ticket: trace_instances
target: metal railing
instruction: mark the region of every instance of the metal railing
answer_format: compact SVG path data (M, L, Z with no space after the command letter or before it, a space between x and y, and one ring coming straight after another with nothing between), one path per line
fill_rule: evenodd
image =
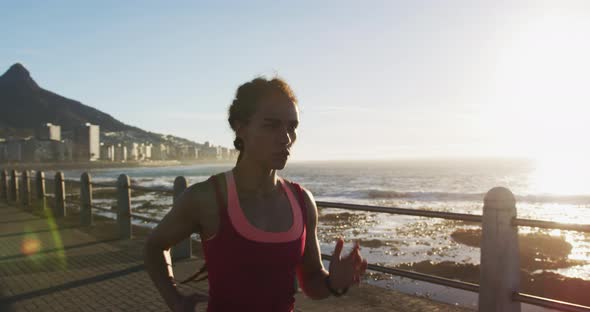
M466 214L434 211L420 210L392 207L351 204L316 201L317 207L330 208L337 208L356 211L374 212L424 217L437 218L452 220L475 222L481 223L483 219L481 215ZM479 293L481 287L476 284L425 274L412 271L369 264L368 268L375 271L426 282L473 292ZM562 311L583 312L590 312L590 307L575 304L536 296L518 292L514 292L511 300L535 305L547 308L557 309ZM555 222L537 220L513 218L511 224L515 226L537 227L541 228L566 230L584 232L590 232L590 225L582 224L566 224ZM322 254L323 259L330 260L331 256L326 254Z
M67 196L55 196L63 192L63 185L67 182L79 185L82 193L84 187L93 186L116 188L119 195L119 204L123 203L123 209L127 209L128 213L121 211L122 207L118 205L118 211L90 204L89 208L118 214L116 215L118 220L125 216L129 217L125 222L130 222L130 218L135 218L146 222L159 223L159 219L148 217L130 212L130 206L125 204L125 195L121 203L121 194L130 194L130 190L136 190L169 194L180 194L186 187L186 179L182 177L176 177L184 179L184 183L177 184L175 180L175 189L157 188L134 185L124 181L130 181L126 175L121 175L117 182L89 182L85 183L83 177L81 181L71 180L64 180L62 175L56 174L54 195L44 193L45 188L40 186L47 180L41 173L40 179L31 178L39 184L35 189L40 190L42 194L37 194L39 198L48 198L65 201ZM434 218L482 223L485 227L486 223L485 219L486 205L484 200L484 215L479 215L390 207L316 201L317 207L344 209L354 211L373 212ZM379 272L478 293L482 293L482 286L480 285L397 268L393 268L370 264L367 269ZM536 296L513 290L510 300L563 311L583 312L590 312L590 307L575 304ZM508 221L509 226L515 228L521 226L584 232L590 232L590 224L565 224L556 222L516 218L514 214ZM0 193L6 201L14 200L18 202L18 195L13 199L15 189L18 194L18 173L12 172L10 186L7 181L8 175L3 171L0 181ZM321 258L330 261L332 256L323 253ZM83 201L68 200L83 207ZM485 197L491 196L493 189ZM499 197L491 199L500 201ZM507 194L503 193L500 197Z

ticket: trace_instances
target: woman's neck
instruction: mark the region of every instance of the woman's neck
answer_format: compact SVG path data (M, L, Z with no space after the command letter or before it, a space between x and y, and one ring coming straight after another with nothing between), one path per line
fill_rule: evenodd
M245 161L241 159L232 170L237 188L242 191L249 193L255 193L258 195L264 195L272 193L277 189L278 185L276 170L263 168L251 162Z

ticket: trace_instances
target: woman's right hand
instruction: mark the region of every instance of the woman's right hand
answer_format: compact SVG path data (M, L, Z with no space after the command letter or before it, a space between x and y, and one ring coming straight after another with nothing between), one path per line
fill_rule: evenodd
M174 312L195 312L197 303L204 302L208 302L208 297L204 295L197 293L189 295L181 295L177 298L174 309Z

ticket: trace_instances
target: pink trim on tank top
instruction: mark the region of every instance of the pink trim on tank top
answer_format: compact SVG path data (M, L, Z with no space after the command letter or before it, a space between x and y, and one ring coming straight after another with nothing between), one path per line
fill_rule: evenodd
M227 204L227 209L230 220L235 230L245 238L253 241L262 242L276 243L293 241L299 238L303 230L303 225L301 208L294 195L284 180L279 177L280 184L287 196L290 204L293 222L289 230L285 232L268 232L257 228L248 221L241 208L233 174L231 170L225 173L226 179L228 199Z

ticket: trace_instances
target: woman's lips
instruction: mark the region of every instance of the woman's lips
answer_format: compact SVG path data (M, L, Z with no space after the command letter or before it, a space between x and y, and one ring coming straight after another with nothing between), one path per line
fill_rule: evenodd
M284 152L278 152L273 154L273 156L277 157L286 158L291 154L287 151L282 151Z

